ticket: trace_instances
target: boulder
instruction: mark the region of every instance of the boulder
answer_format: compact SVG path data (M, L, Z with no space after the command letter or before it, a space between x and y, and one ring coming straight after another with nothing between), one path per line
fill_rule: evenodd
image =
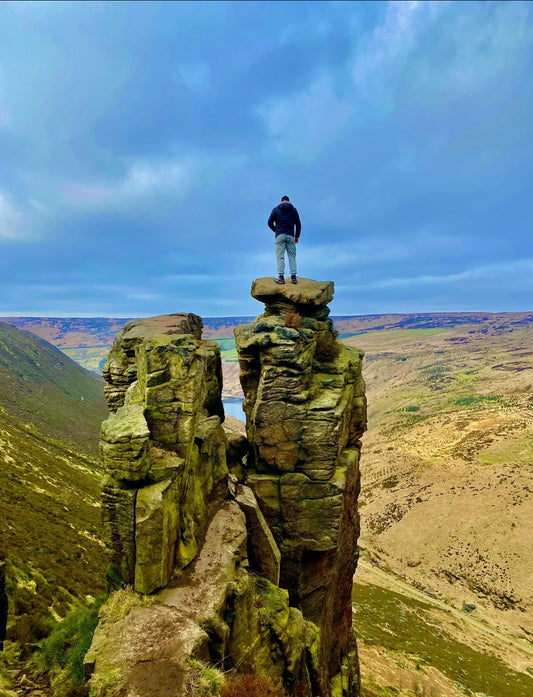
M298 276L298 284L278 285L272 277L263 277L255 280L252 284L251 296L266 304L268 310L291 311L298 312L311 317L315 309L323 312L328 304L333 299L334 289L333 281L319 282Z
M191 567L166 588L146 602L141 595L130 593L123 597L127 602L119 602L121 590L116 600L113 595L101 612L101 620L95 632L91 647L84 660L85 672L91 676L91 694L101 697L118 694L128 697L173 697L184 694L191 659L209 660L210 631L222 627L224 610L239 566L246 558L246 527L244 514L235 502L227 502L218 510L207 531L204 545ZM155 494L155 500L160 500L161 494ZM226 636L230 631L225 624Z

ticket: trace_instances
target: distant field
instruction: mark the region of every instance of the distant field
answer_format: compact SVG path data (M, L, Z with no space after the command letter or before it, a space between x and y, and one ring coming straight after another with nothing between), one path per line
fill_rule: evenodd
M353 342L349 340L355 337L363 335L374 335L378 334L382 335L382 331L387 331L387 335L388 341L392 340L396 338L403 341L406 337L409 338L425 337L435 335L445 331L445 328L421 328L413 329L405 328L407 329L369 330L361 331L353 333L349 332L345 333L339 333L339 338L350 346Z

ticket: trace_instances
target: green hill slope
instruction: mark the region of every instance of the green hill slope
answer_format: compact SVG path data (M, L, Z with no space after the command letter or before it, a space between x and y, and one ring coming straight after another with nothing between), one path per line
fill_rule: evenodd
M105 579L105 554L100 538L99 490L100 470L97 453L100 424L107 412L103 395L103 381L85 371L55 348L41 339L0 322L0 560L6 559L7 590L9 600L8 639L18 641L19 647L30 644L48 632L52 618L64 616L71 606L103 590Z
M23 423L33 423L42 434L70 443L84 452L96 454L98 441L98 429L106 409L103 393L103 381L95 375L88 373L59 350L45 341L24 331L19 330L8 324L0 322L0 405Z

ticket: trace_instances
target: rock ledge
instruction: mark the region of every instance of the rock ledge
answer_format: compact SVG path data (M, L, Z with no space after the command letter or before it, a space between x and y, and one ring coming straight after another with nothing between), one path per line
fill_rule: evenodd
M281 285L277 284L273 278L269 277L256 279L252 284L251 296L264 303L269 307L280 307L294 305L305 312L304 308L313 309L324 307L332 300L334 292L334 283L330 281L320 281L299 277L297 285L290 282Z

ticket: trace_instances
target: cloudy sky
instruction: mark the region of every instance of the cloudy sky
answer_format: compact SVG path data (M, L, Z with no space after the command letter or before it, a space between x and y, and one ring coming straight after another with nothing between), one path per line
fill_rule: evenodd
M470 310L533 310L533 3L524 2L139 2L101 3L3 2L0 6L0 315L140 316L187 310L208 316L257 314L262 308L248 295L252 279L275 274L274 240L265 219L284 193L300 211L303 227L298 252L299 274L336 283L333 314Z

